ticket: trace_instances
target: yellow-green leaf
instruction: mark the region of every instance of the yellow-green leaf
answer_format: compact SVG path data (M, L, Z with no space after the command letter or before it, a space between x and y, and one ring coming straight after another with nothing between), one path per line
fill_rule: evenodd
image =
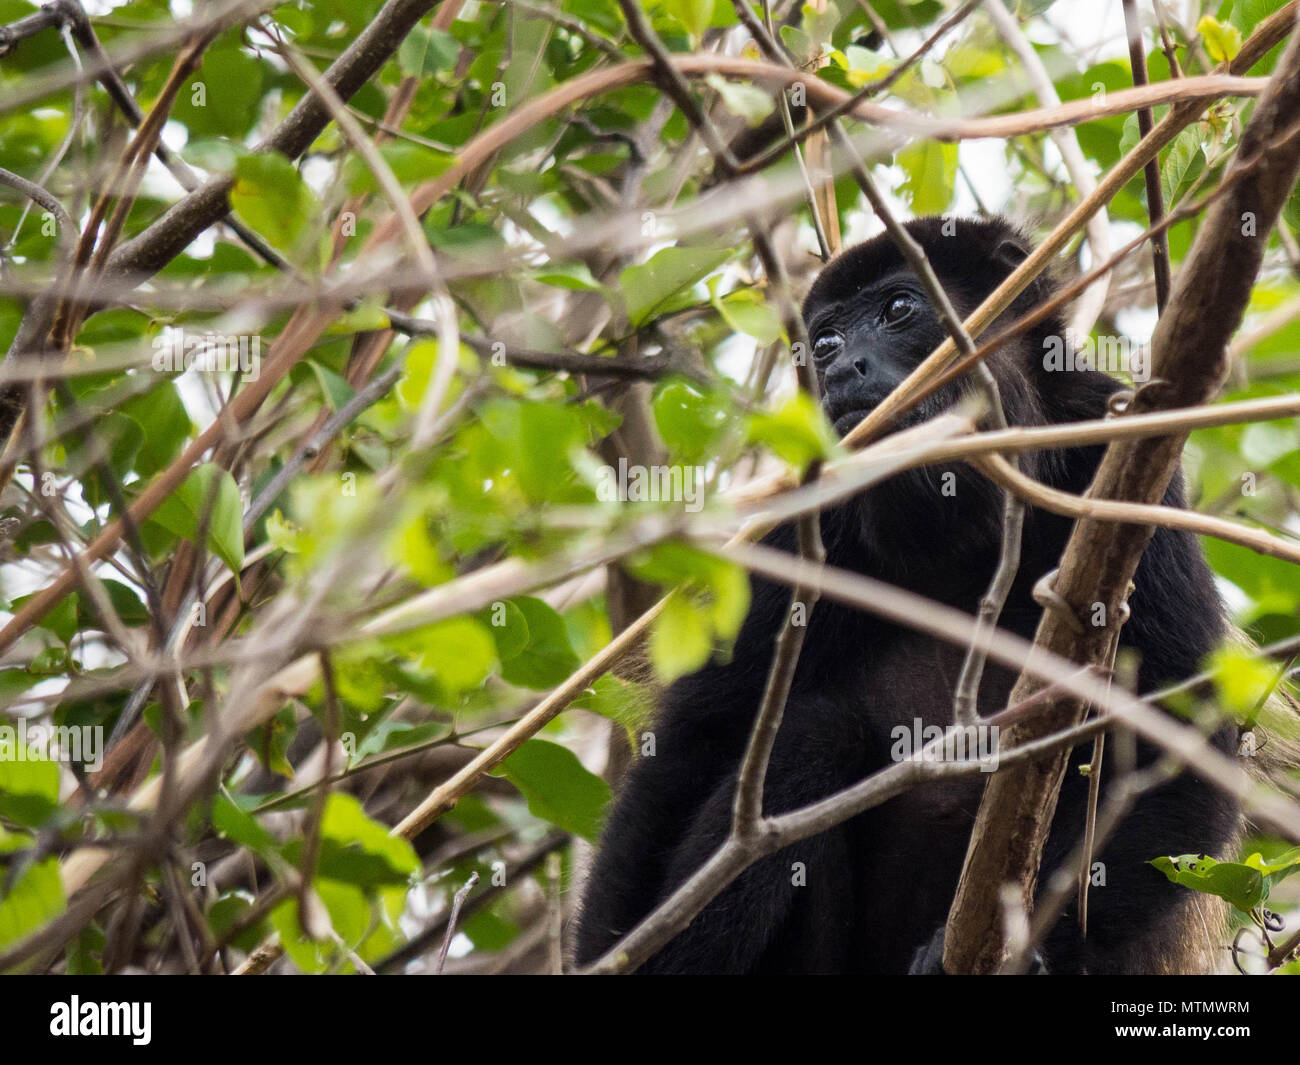
M1231 61L1239 53L1242 42L1241 32L1236 26L1219 22L1214 16L1207 14L1198 19L1197 30L1202 36L1211 57L1217 62Z

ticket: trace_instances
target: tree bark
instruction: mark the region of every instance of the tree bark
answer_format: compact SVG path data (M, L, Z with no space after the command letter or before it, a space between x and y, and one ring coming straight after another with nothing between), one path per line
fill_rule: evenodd
M1272 228L1300 172L1300 136L1294 136L1300 113L1300 38L1293 37L1246 129L1236 159L1223 180L1231 185L1213 205L1175 282L1173 294L1152 338L1153 380L1133 397L1130 413L1201 404L1214 396L1228 373L1228 342L1241 322ZM993 776L983 798L947 928L943 968L950 973L993 973L1008 956L1000 895L1004 884L1015 884L1025 912L1031 912L1041 856L1069 755L1064 752ZM1035 644L1082 663L1101 663L1152 528L1143 526L1082 520L1073 529L1054 586L1079 619L1086 619L1097 602L1105 605L1106 625L1077 630L1056 610L1043 611ZM1160 502L1179 462L1187 434L1111 444L1088 493L1090 497L1148 503ZM1012 728L1003 738L1009 749L1081 722L1086 708L1075 698L1055 698L1037 716ZM1043 685L1023 673L1010 699L1014 703L1027 697Z

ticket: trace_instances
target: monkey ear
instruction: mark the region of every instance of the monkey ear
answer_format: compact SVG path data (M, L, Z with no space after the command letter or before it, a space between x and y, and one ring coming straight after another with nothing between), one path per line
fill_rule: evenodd
M993 260L1006 268L1008 272L1013 270L1028 257L1030 251L1017 241L1009 238L1004 238L998 243L993 252Z
M991 256L1003 276L1010 275L1023 262L1029 257L1030 249L1020 240L1008 236L998 241ZM1031 301L1036 302L1041 299L1044 291L1041 278L1036 278L1027 286L1025 291Z

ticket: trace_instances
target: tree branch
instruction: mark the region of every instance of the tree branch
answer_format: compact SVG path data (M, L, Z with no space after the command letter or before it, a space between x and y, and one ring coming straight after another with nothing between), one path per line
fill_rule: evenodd
M1136 412L1195 405L1210 399L1226 376L1228 343L1241 320L1273 225L1300 172L1300 137L1279 140L1300 110L1300 37L1288 46L1244 133L1234 168L1253 168L1214 204L1188 255L1152 341L1155 380L1138 392L1131 406ZM1026 912L1031 912L1039 864L1068 755L1068 751L994 778L985 793L948 923L943 967L953 973L990 973L1000 968L1008 954L998 895L1005 883L1015 884ZM1081 520L1068 542L1054 588L1079 617L1090 603L1104 603L1108 625L1078 631L1055 611L1045 611L1034 643L1048 652L1082 662L1099 662L1119 622L1129 585L1152 531L1149 527ZM1186 434L1111 445L1088 492L1092 498L1158 503L1177 468ZM1078 699L1057 699L1031 722L1016 727L1014 741L1030 740L1080 720L1084 708ZM1012 699L1032 693L1038 682L1023 673Z

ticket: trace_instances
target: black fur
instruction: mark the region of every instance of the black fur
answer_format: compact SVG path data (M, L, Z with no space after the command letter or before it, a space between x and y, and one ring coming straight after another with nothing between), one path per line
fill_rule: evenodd
M641 969L645 972L903 973L944 922L957 884L983 780L927 785L754 864ZM729 663L709 666L669 688L655 722L656 754L635 761L612 811L579 915L577 961L589 963L614 945L720 846L728 828L737 772L789 600L789 588L754 579L752 606ZM776 814L816 801L890 764L890 729L919 717L927 724L949 724L962 650L823 599L814 611L765 785L765 811ZM1041 952L1052 973L1172 971L1198 964L1207 933L1192 896L1145 863L1158 854L1223 853L1238 829L1236 807L1187 774L1142 801L1103 853L1108 884L1090 892L1089 936L1081 943L1072 910L1059 923ZM999 533L1000 494L970 468L958 465L956 497L940 494L940 469L906 472L822 516L829 563L884 579L973 613L994 568ZM898 284L918 288L884 235L840 255L814 284L803 311L813 341L833 322L845 337L843 347L818 362L825 406L843 434L943 338L942 328L924 303L898 328L883 323L880 309ZM1121 644L1139 651L1141 691L1189 676L1226 633L1222 605L1194 536L1159 529L1142 559ZM1010 421L1021 424L1063 423L1102 416L1116 382L1100 372L1045 372L1043 339L1064 329L1052 318L991 359ZM1024 239L1002 220L957 221L952 236L937 218L909 222L961 313L971 310L1025 255ZM1032 639L1040 611L1030 595L1034 582L1056 566L1070 530L1069 521L1034 509L1026 517L1021 570L999 624ZM1023 456L1027 473L1068 491L1083 492L1094 474L1100 447ZM1083 823L1087 781L1069 770L1044 860L1049 870L1074 846ZM990 664L980 689L981 714L1004 707L1015 675ZM1016 317L1053 291L1051 280L1035 284L1007 314ZM960 382L927 401L912 419L929 417L953 403ZM782 527L767 542L794 552L794 531ZM1182 478L1171 486L1165 502L1184 505ZM795 861L806 867L806 887L791 884Z

